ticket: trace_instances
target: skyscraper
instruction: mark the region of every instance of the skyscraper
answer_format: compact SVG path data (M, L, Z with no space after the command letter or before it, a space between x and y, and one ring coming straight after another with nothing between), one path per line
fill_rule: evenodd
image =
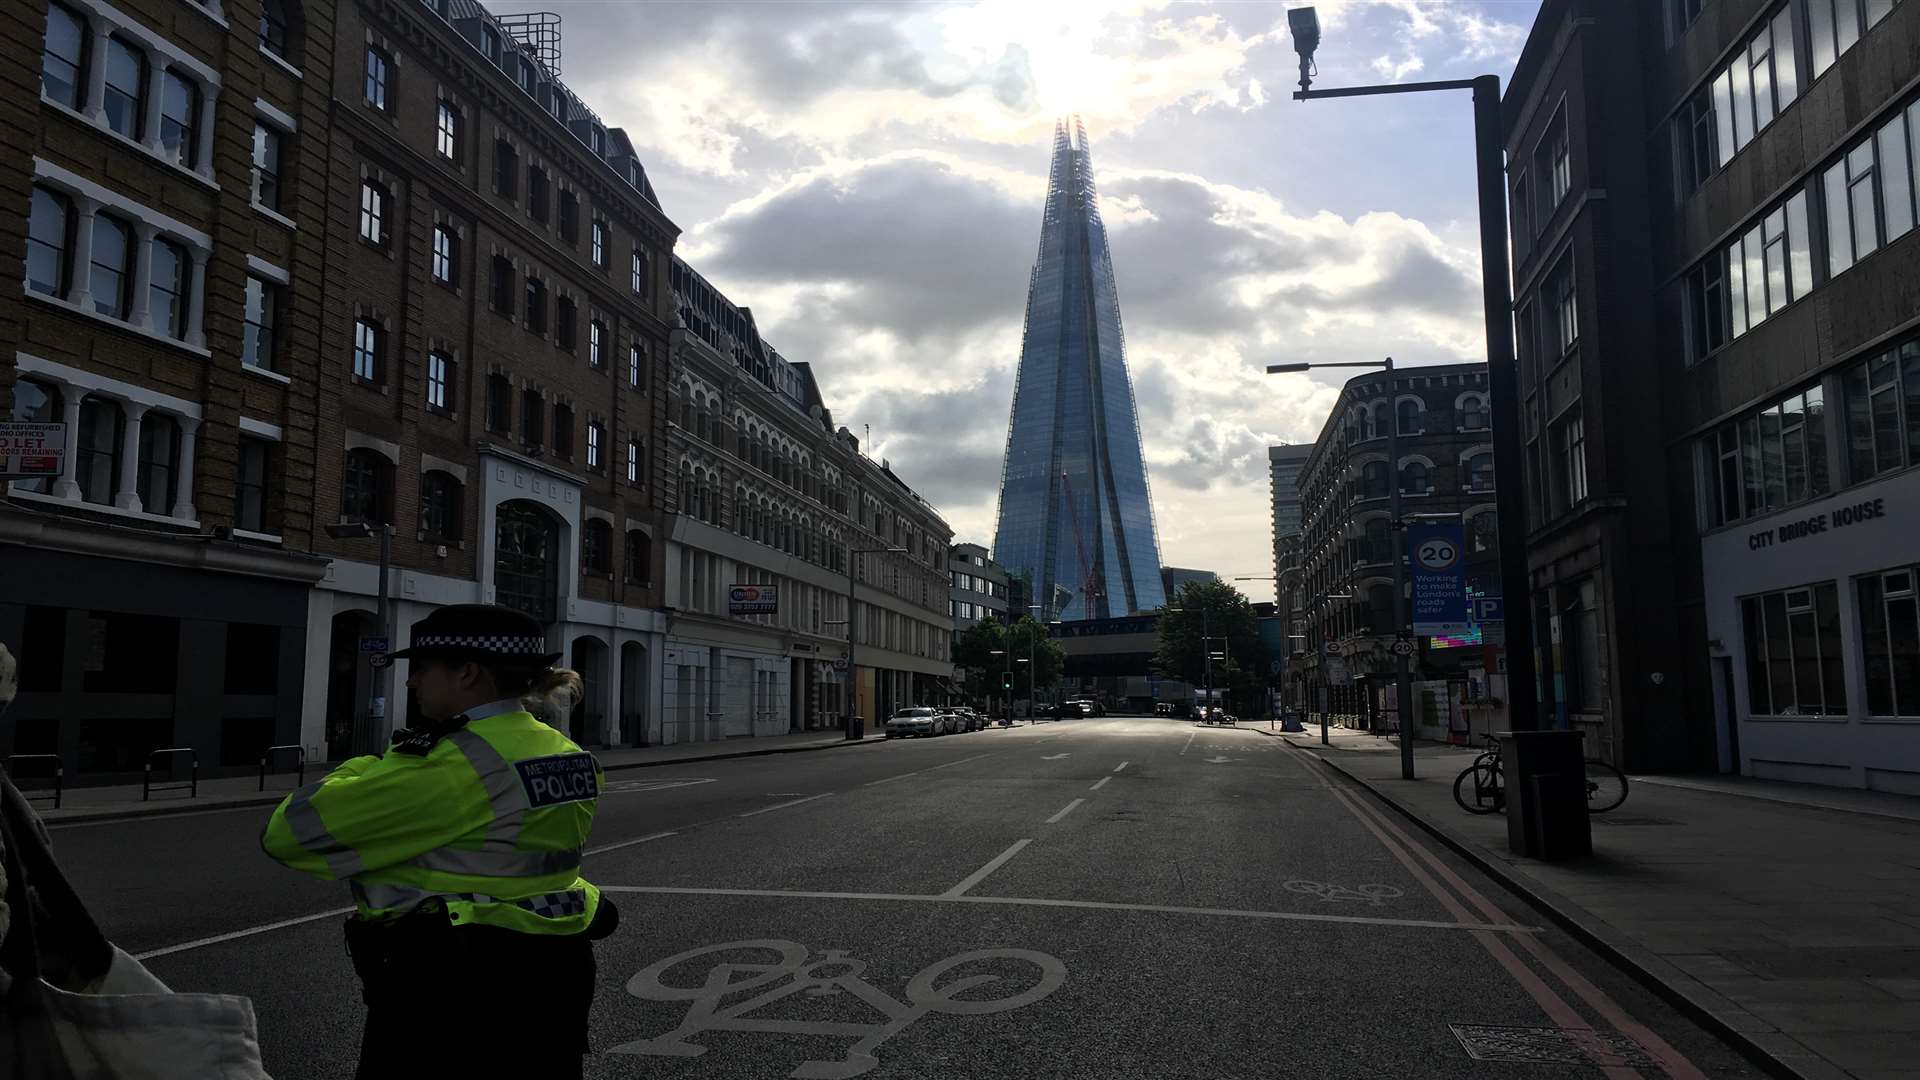
M1038 256L1031 276L1023 342L1002 479L994 557L1013 575L1024 577L1046 617L1070 620L1108 617L1155 609L1164 603L1159 551L1106 234L1099 212L1088 143L1078 117L1057 124Z

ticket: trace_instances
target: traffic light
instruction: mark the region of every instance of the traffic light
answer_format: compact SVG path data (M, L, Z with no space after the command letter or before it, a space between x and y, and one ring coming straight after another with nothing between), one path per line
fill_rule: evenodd
M1013 686L1013 678L1011 672L1007 672L1003 674L1003 689L1011 690Z

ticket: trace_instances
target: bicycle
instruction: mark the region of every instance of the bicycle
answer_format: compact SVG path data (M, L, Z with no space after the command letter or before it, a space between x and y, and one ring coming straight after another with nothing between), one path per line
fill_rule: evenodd
M1494 737L1486 736L1487 749L1456 777L1453 787L1454 799L1469 814L1481 815L1504 811L1506 805L1500 745ZM1604 813L1621 806L1628 794L1628 779L1616 767L1597 759L1587 758L1585 762L1587 807L1590 814Z

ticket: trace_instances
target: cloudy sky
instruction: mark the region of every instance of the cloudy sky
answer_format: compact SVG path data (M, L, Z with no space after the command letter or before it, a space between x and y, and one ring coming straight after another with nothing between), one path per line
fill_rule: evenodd
M1170 3L1148 0L949 3L541 0L490 7L562 12L565 81L640 145L665 209L683 230L678 252L757 318L764 335L791 359L811 362L833 413L940 509L960 539L991 544L1029 269L1035 256L1054 119L1077 111L1088 129L1111 245L1164 562L1232 574L1271 574L1266 446L1315 439L1343 375L1264 376L1267 362L1395 358L1405 364L1458 362L1483 356L1469 99L1465 92L1301 103L1288 98L1298 73L1281 3ZM1510 74L1539 0L1320 0L1319 86Z

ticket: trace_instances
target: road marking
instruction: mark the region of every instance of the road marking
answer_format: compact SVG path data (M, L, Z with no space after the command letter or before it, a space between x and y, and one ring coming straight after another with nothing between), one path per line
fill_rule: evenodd
M661 895L716 896L786 899L816 899L1054 907L1078 909L1126 911L1243 918L1292 922L1356 924L1420 929L1481 931L1523 935L1539 934L1541 928L1510 923L1472 923L1302 912L1269 911L1042 898L908 894L721 888L601 885L601 892Z
M1129 762L1122 761L1113 771L1116 774L1122 771L1128 767Z
M1216 754L1214 757L1205 759L1207 763L1224 763L1235 760L1235 759Z
M133 959L141 961L237 939L352 912L356 908L349 906L258 926L136 954Z
M1082 803L1085 799L1077 798L1052 817L1047 820L1046 824L1051 824L1056 823L1063 818Z
M613 781L606 784L602 789L601 794L618 793L635 793L665 790L675 788L717 782L712 778L686 778L680 779L640 780Z
M248 811L264 814L270 813L273 804L263 801L237 806L189 808L174 812L150 814L129 814L124 816L99 819L63 820L56 818L43 822L49 830L67 828L94 827L106 825L123 825L147 821L170 820L184 817L226 812ZM283 792L282 799L287 794L292 792Z
M915 771L885 778L878 780L867 782L862 786L874 786L892 782L920 774L928 770L915 770Z
M974 761L980 760L991 755L984 754L932 767L928 771L935 771L956 766Z
M1190 747L1194 738L1197 734L1197 729L1195 732L1191 733L1187 742L1180 753L1180 757L1184 755Z
M739 814L734 816L742 818L749 817L813 801L830 796L834 793L829 792L797 799L752 811Z
M1058 760L1070 756L1070 753L1062 753L1048 756L1044 756L1040 759L1049 761Z
M1102 778L1091 786L1089 790L1096 791L1098 790L1112 779L1111 775Z
M654 840L678 835L677 831L666 831L615 843L587 849L583 855L594 855L636 845Z
M1024 838L1017 841L1006 850L942 895L945 899L962 896L1018 853L1031 842L1031 838Z

